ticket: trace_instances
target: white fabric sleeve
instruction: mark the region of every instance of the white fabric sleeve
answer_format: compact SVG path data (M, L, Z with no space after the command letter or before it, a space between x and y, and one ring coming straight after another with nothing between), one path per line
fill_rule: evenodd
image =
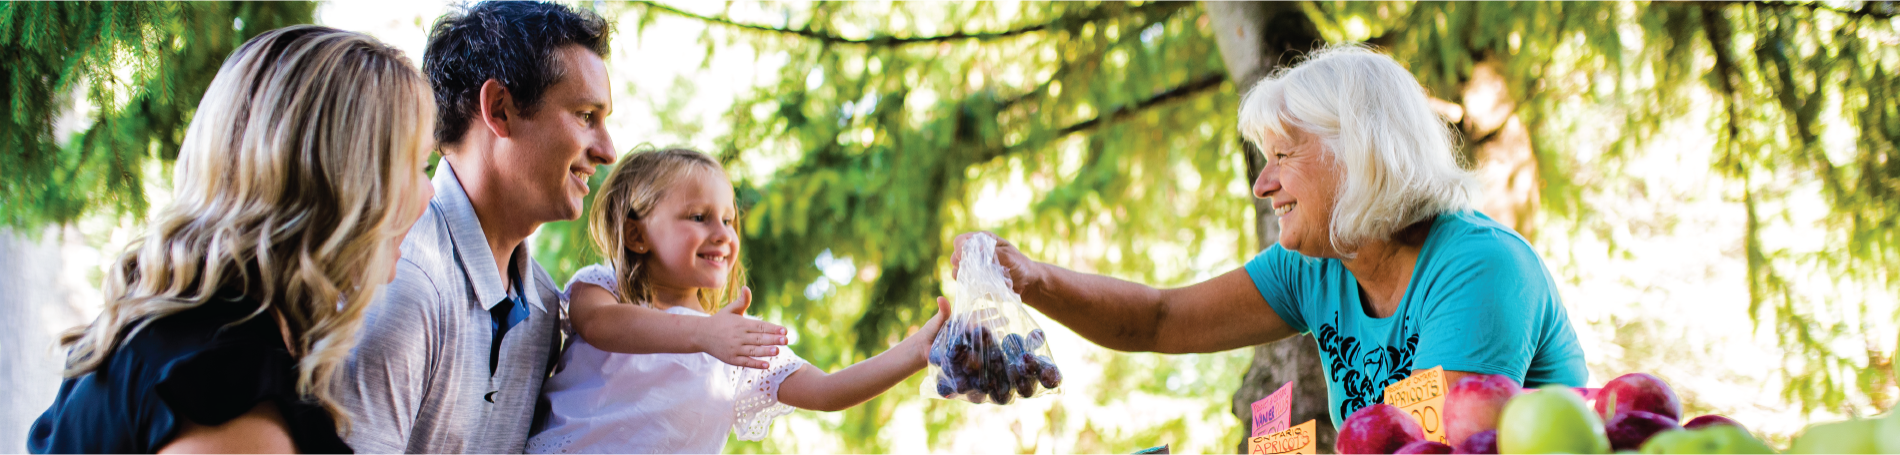
M740 440L759 441L765 438L774 418L792 413L796 408L778 402L778 390L784 380L808 363L786 347L779 347L778 354L768 359L769 366L765 369L754 369L726 365L736 371L728 377L733 378L735 390L734 399L735 418L733 431Z
M575 273L563 288L562 295L563 300L571 300L573 287L577 283L586 283L602 287L618 298L617 280L612 268L602 264L594 264L585 267Z

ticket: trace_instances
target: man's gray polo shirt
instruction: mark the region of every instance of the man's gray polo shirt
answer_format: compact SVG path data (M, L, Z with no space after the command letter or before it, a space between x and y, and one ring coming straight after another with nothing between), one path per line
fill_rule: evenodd
M337 391L352 419L347 442L359 453L423 452L428 453L520 453L525 445L541 387L557 345L557 321L564 305L551 278L531 257L525 243L513 252L521 290L531 314L505 333L495 371L489 369L494 320L489 310L509 296L471 203L446 159L441 161L433 181L436 195L404 241L396 278L368 310L365 323Z

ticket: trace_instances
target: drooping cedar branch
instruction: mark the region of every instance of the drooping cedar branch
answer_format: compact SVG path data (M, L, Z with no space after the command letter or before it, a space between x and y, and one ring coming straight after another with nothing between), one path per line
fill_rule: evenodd
M632 4L669 14L746 30L793 35L831 44L878 46L896 46L966 40L990 41L1043 31L1062 29L1108 18L1131 14L1168 12L1190 6L1190 2L1155 2L1132 8L1101 6L1080 13L1063 16L1047 22L1023 26L1002 31L984 32L969 32L961 31L940 35L910 37L888 36L877 36L866 38L849 38L814 29L809 26L794 29L744 23L724 18L693 13L652 1L637 1Z
M1148 109L1182 100L1218 87L1228 81L1225 74L1210 74L1199 77L1136 102L1108 109L1089 119L1062 127L1046 137L1024 141L1002 148L989 150L978 156L977 163L985 162L1026 150L1035 148L1054 140L1078 133L1091 130L1119 120L1125 119Z

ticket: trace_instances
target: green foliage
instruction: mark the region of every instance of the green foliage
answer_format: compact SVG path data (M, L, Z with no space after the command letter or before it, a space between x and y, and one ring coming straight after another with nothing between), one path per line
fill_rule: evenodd
M17 228L69 222L90 211L103 207L120 214L143 217L143 164L149 159L174 160L192 111L224 59L238 44L263 31L312 20L314 2L230 3L60 2L0 2L0 60L9 63L0 69L0 91L8 101L9 116L0 125L0 165L9 176L0 183L0 224ZM96 111L90 114L91 126L71 141L54 135L53 120L74 106L71 92L80 89Z

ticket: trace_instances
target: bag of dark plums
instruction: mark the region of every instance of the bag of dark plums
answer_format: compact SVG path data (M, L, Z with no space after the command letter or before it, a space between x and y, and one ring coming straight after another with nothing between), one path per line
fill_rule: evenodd
M952 315L936 336L928 357L928 375L923 384L923 394L944 399L960 399L976 403L1008 404L1019 398L1028 398L1055 392L1063 378L1053 359L1045 335L1012 288L1004 268L999 265L995 253L996 238L978 233L962 243L959 270L950 287L953 292Z

